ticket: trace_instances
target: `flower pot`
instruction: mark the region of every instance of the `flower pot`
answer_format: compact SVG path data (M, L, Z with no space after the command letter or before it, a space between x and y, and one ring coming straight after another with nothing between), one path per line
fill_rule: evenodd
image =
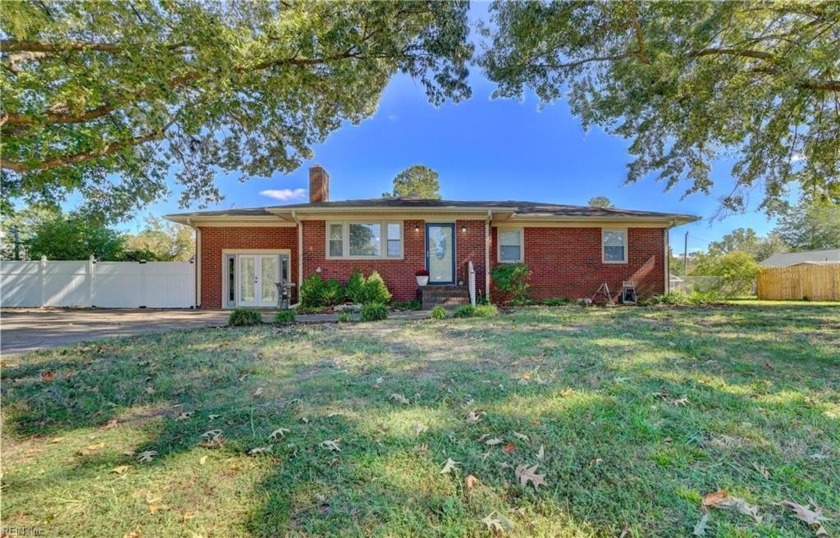
M429 276L416 276L417 284L419 286L423 286L427 285L429 280Z

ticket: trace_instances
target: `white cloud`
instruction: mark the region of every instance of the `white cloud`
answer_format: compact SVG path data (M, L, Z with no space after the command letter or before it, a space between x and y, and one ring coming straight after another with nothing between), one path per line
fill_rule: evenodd
M306 192L302 187L297 189L273 189L260 191L258 194L281 201L291 201L305 198Z
M794 153L791 159L791 162L794 163L799 162L805 160L805 156L803 154L799 153Z

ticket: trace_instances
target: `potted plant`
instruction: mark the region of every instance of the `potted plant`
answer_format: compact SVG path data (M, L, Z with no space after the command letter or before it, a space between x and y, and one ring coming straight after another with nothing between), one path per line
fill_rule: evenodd
M429 271L425 269L421 269L417 271L416 270L415 274L418 286L424 286L428 284L429 278Z

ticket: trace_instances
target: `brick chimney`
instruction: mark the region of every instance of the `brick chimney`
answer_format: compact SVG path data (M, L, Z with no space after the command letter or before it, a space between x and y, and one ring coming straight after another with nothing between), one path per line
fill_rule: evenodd
M315 165L309 169L309 191L310 203L314 203L329 202L329 175L321 165Z

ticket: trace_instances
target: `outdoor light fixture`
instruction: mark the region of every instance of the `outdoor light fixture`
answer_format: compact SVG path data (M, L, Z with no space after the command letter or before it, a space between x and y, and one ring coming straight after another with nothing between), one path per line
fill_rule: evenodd
M417 232L419 231L419 225L415 225L414 229L416 233Z
M467 229L467 228L464 224L461 229L462 233L466 233Z

